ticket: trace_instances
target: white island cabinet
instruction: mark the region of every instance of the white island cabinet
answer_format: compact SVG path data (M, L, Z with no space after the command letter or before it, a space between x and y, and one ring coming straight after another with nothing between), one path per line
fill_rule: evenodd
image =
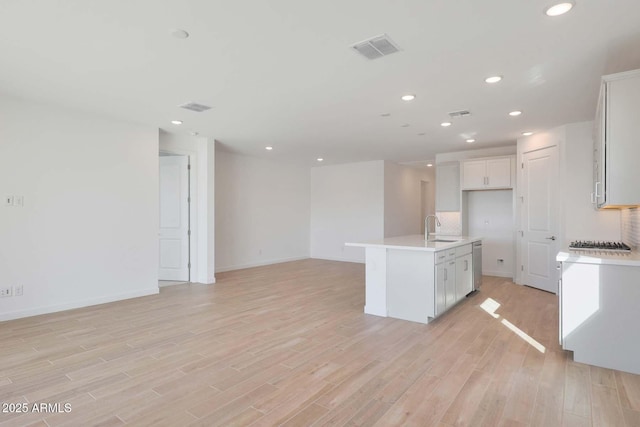
M462 237L438 237L439 242L425 241L423 235L411 235L384 239L377 241L358 243L346 243L347 246L364 247L366 252L366 292L365 313L386 317L390 317L422 323L426 323L445 312L473 291L472 243L481 239Z
M560 252L556 258L561 264L562 275L559 286L560 309L559 330L560 343L563 349L573 351L574 361L617 370L640 374L640 309L640 253L621 254Z

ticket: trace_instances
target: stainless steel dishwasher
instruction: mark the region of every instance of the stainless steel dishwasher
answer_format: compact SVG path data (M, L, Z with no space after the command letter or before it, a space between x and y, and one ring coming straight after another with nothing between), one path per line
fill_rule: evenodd
M473 275L474 291L477 291L480 287L482 283L482 241L478 241L473 243L473 260Z

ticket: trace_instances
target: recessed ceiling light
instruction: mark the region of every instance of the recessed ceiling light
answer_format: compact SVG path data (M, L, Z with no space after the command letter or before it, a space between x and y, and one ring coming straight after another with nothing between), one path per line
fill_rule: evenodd
M573 0L569 2L563 2L555 4L545 9L545 14L548 16L553 17L561 15L566 13L570 11L574 7L575 3Z
M179 125L183 124L183 121L179 120L172 120L171 123L175 125Z
M271 146L266 146L265 149L269 151L274 149L273 148L272 146Z
M321 162L325 159L321 158L317 158L318 163L319 162Z
M502 80L502 76L490 76L492 77L487 77L485 80L486 83L490 83L491 84L499 82Z
M197 136L200 134L197 132L193 131L189 133L193 136Z
M522 111L516 111L518 110L514 111L513 111L508 114L511 116L518 116L522 114Z
M522 135L525 136L529 136L533 135L533 132L527 131L528 132L523 132Z
M473 143L477 140L471 138L469 139L467 139L466 142L469 143Z
M407 123L403 124L402 123L401 127L408 127L411 125L409 124L405 124Z
M442 122L441 125L443 127L448 127L452 125L452 123L450 122Z
M427 133L422 132L417 134L419 136L423 136Z
M185 39L189 37L189 33L187 31L180 29L172 29L171 31L171 35L176 38L181 39Z
M425 166L430 167L434 166L432 165L434 164L429 163Z
M415 95L411 94L406 94L401 97L402 100L407 101L411 101L415 99L416 97Z
M391 115L391 113L387 113L389 112L380 114L381 117L390 117Z

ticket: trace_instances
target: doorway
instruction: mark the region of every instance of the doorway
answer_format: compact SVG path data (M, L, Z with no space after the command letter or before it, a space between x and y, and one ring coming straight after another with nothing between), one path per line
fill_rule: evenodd
M190 249L191 245L190 208L190 156L161 152L159 160L159 252L159 269L158 276L161 286L182 283L190 281L191 253Z
M520 233L521 247L521 278L523 284L557 294L558 288L555 256L558 251L559 239L559 221L558 180L559 171L558 146L551 146L522 152L520 173L521 179L521 229Z

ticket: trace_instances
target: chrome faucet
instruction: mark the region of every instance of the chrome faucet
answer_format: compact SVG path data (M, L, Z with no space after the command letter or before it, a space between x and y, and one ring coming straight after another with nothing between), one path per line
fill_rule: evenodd
M434 218L435 220L435 224L437 224L437 226L441 226L441 224L437 216L435 215L428 215L425 219L425 240L429 241L429 218ZM434 228L434 233L435 231L435 226Z

